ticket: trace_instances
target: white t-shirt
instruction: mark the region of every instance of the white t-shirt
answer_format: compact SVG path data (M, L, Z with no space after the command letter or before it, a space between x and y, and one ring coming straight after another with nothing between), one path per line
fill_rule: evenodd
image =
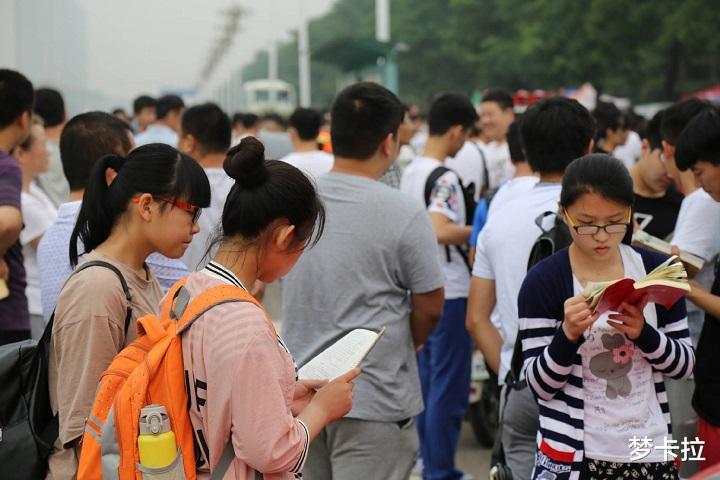
M478 201L485 179L484 168L484 161L478 145L468 139L454 157L448 157L445 161L446 166L456 172L465 186L469 186L472 182L475 187L475 197Z
M43 311L41 299L37 255L37 249L30 243L45 233L48 228L52 225L57 215L57 210L51 200L33 181L28 192L21 192L21 207L24 226L20 234L20 242L22 246L27 285L26 290L26 296L28 300L29 311L31 315L42 315Z
M539 178L535 176L520 176L522 177L513 178L501 185L493 197L488 210L488 217L503 206L506 203L532 189L538 182Z
M498 187L503 183L511 178L515 172L515 168L510 159L509 145L505 142L492 141L488 143L478 142L478 145L484 150L489 176L489 188L493 189Z
M302 171L312 179L316 180L318 176L328 172L332 169L334 162L334 157L326 152L319 150L307 152L293 152L279 159L296 167Z
M703 189L698 189L683 199L677 219L673 236L671 243L678 246L682 250L688 251L705 259L705 263L694 279L709 290L714 278L714 266L717 256L720 252L720 203L716 202ZM702 310L689 300L686 305L689 312Z
M178 136L176 132L168 126L161 124L154 124L147 127L145 131L135 136L135 140L136 146L140 146L152 143L161 143L169 145L175 148L178 146Z
M542 233L535 223L536 217L546 211L557 211L561 187L559 183L537 183L533 188L505 202L488 219L478 238L475 261L473 267L473 276L495 281L496 297L496 308L499 316L500 332L503 339L500 364L499 381L502 384L509 369L519 325L517 301L519 292L527 272L527 265L531 249L538 236Z
M610 312L605 312L584 334L585 340L577 352L582 356L583 372L584 432L585 455L589 458L608 461L617 461L624 458L630 461L629 439L633 436L632 432L641 432L652 440L651 445L663 445L667 432L667 425L658 401L653 378L653 368L640 349L621 332L609 325L607 319ZM647 275L642 260L629 246L620 244L620 249L624 270L624 277L638 280ZM647 324L657 327L657 317L654 303L644 308L644 316ZM643 458L642 462L659 462L664 461L661 449L653 449L648 457ZM582 293L583 288L573 274L574 294Z
M204 168L209 181L211 190L211 205L203 210L198 220L199 232L195 234L191 243L181 259L190 271L201 270L208 261L212 259L212 251L209 256L205 255L221 224L222 214L226 199L234 183L233 179L227 175L222 168Z
M458 225L465 225L466 217L464 201L458 177L453 171L448 171L437 180L430 194L430 204L426 207L429 213L439 213L447 217L452 222ZM445 245L438 244L438 253L444 276L445 299L467 298L469 289L470 274L466 265L456 248L450 245L450 262L447 261L447 250ZM424 192L426 182L432 171L443 165L439 160L427 157L416 157L405 169L401 178L400 191L407 194L421 202L425 206Z
M629 169L639 160L642 152L642 141L640 135L634 131L629 131L627 139L624 145L617 146L613 152L613 156L622 161L625 166Z

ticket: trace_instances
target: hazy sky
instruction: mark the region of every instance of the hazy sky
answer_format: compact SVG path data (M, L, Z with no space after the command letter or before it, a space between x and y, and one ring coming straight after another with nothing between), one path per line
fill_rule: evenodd
M161 90L194 88L205 61L226 23L221 11L237 2L248 11L242 20L233 45L210 81L210 86L225 78L236 68L250 61L258 50L266 48L272 39L288 39L290 31L296 29L303 12L308 18L314 18L328 11L336 0L75 0L86 12L88 45L87 86L119 99L129 99L142 92L156 94Z

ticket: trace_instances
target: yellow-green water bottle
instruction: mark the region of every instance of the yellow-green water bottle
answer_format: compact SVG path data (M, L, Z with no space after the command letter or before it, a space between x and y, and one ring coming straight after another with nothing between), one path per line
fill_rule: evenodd
M140 414L138 444L140 463L143 467L152 468L161 468L169 466L175 459L177 454L177 448L175 435L171 429L170 420L166 408L162 405L156 404L152 404L143 408Z

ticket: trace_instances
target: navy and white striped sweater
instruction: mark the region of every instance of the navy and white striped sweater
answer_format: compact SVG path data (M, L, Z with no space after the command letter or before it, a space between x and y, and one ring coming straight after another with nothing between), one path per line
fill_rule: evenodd
M525 375L529 386L538 400L540 416L540 429L538 433L538 451L533 478L550 478L543 471L556 475L557 480L584 478L584 415L582 359L578 351L585 338L575 343L568 340L560 327L564 317L564 301L574 295L573 278L567 249L563 249L535 266L527 275L519 294L518 302ZM671 422L663 375L682 380L691 375L695 360L694 350L689 338L685 302L683 298L668 310L656 304L657 328L646 323L635 344L652 367L656 394L670 434ZM631 254L641 257L646 272L651 271L668 257L634 247Z

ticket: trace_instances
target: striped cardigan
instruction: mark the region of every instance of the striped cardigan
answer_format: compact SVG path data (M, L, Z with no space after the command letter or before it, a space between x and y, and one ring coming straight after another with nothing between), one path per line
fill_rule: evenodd
M574 295L573 280L568 251L564 249L539 263L529 272L521 288L518 300L520 327L526 379L539 404L540 424L537 440L538 449L533 478L584 479L584 413L582 360L578 350L584 338L575 343L568 340L560 327L564 317L564 301ZM663 375L682 380L691 375L695 360L694 350L689 339L685 302L682 298L669 310L656 304L657 328L646 323L635 344L653 368L653 379L658 401L671 434L671 422ZM633 247L632 255L641 256L646 273L650 271L668 257ZM631 248L624 245L620 248Z

